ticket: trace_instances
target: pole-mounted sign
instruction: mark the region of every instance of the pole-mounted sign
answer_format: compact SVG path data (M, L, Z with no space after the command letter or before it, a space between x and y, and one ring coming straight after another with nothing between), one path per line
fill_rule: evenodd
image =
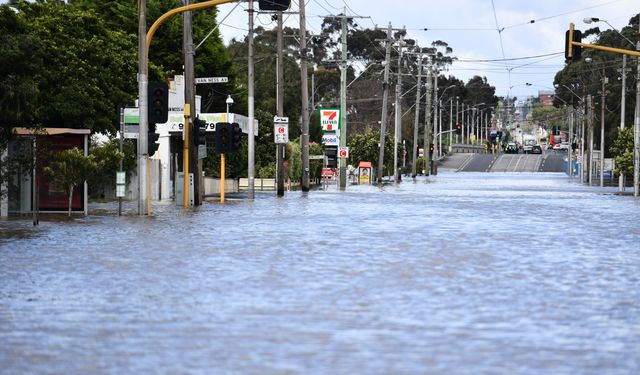
M319 109L320 115L321 126L323 131L336 131L339 129L340 119L340 109Z
M340 158L347 159L349 156L349 147L340 147L338 151L338 157Z
M277 144L284 144L288 143L289 139L288 130L289 121L288 117L282 117L274 116L274 142Z

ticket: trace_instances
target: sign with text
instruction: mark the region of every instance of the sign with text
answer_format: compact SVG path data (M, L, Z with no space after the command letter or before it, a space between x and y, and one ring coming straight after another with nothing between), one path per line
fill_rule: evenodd
M196 78L195 81L196 84L215 83L228 83L228 77L205 77L203 78Z
M327 133L322 135L322 144L329 146L338 146L339 144L339 137L335 134L329 133Z
M340 147L338 151L338 157L341 158L348 158L349 154L349 148L347 147Z
M323 131L335 131L339 129L340 119L340 109L319 109L320 115L321 126Z
M288 130L289 121L288 117L282 117L274 116L274 142L277 144L284 144L288 143L289 139Z

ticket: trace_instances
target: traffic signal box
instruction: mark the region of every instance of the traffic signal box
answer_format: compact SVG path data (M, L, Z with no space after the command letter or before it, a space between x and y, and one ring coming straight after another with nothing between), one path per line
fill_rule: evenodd
M214 152L218 154L228 154L231 150L231 124L226 122L216 123L215 135L215 139Z
M241 148L242 138L242 134L243 134L239 124L238 123L234 123L232 124L231 125L231 153L235 153L239 152Z
M196 117L194 120L194 129L193 133L194 139L194 144L197 145L206 145L206 122Z
M168 120L168 87L166 83L154 82L149 82L148 87L147 105L148 111L148 122L151 124L166 123Z
M290 5L290 0L259 0L259 9L262 11L284 11L288 9Z
M582 42L582 32L579 30L574 30L574 26L571 22L569 30L566 31L565 38L565 62L579 61L581 58L581 54L582 46L574 45L569 41L580 43Z
M156 142L159 140L159 136L160 135L155 132L155 126L149 128L149 131L147 137L148 141L147 146L148 144L148 155L149 157L153 156L158 149L160 145Z
M326 167L329 168L337 168L337 164L338 148L337 146L325 146L325 155L327 159L327 163Z

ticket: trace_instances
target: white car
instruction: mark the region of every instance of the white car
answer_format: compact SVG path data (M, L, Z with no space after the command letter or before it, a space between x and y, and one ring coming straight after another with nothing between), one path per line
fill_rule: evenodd
M569 148L570 147L568 142L561 142L560 145L559 149L562 150L568 150Z

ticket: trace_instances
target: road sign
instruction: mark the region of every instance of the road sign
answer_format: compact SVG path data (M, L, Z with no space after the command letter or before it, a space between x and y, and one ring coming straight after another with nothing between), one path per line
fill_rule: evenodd
M349 154L349 148L347 147L340 147L338 151L338 157L341 158L348 158Z
M335 131L339 129L340 119L340 109L320 109L320 117L322 129L324 131Z
M323 134L322 139L322 144L326 145L327 146L338 146L339 144L339 137L335 134Z
M282 117L274 116L274 142L277 144L284 144L288 143L289 139L288 130L288 117Z
M324 159L324 155L309 155L309 160L322 160Z
M228 83L228 77L205 77L203 78L196 78L195 81L196 84L215 83Z

